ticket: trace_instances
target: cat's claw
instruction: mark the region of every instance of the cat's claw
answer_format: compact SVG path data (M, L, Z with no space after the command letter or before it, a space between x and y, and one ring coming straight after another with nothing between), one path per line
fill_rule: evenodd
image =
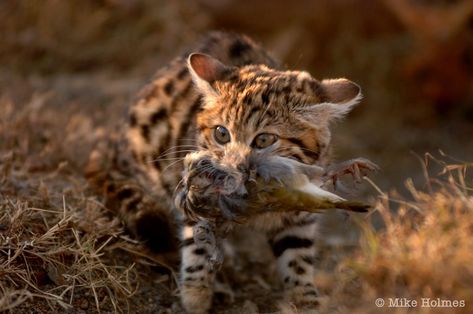
M222 265L224 260L224 256L222 251L220 247L217 245L213 251L209 259L209 265L211 270L216 271L220 269Z

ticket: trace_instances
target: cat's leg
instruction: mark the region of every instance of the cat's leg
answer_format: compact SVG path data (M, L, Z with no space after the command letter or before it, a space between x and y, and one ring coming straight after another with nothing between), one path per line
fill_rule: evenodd
M286 226L271 234L270 242L274 255L277 260L277 268L281 279L284 285L284 293L287 300L299 305L312 304L317 304L319 294L314 283L316 253L315 240L317 228L317 221L319 217L315 214L302 213L296 215L301 217L294 222Z
M194 229L192 224L186 224L181 231L181 245L180 290L181 302L188 314L194 314L206 313L210 310L212 303L215 274L215 270L209 262L211 252L213 249L212 245L202 242L195 243L194 238Z

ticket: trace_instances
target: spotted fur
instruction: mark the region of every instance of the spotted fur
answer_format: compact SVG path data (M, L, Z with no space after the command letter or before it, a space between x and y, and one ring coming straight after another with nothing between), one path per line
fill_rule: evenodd
M357 85L345 79L317 81L308 72L283 70L262 48L246 36L217 32L209 35L190 53L180 56L158 72L150 83L142 89L129 112L129 124L124 149L115 152L120 158L113 157L107 159L115 165L104 167L98 156L104 152L97 151L92 154L87 173L92 183L106 195L107 204L115 209L132 233L146 241L158 252L175 250L175 230L180 229L181 270L180 287L182 304L189 313L205 313L211 308L215 271L209 263L211 244L194 243L193 222L185 214L177 212L173 204L173 198L183 170L182 160L189 152L207 150L215 161L233 171L244 171L247 157L256 150L268 155L278 155L310 164L327 165L330 154L330 122L345 115L360 98L360 90ZM314 262L316 255L315 242L318 218L315 214L302 213L266 214L255 217L249 224L267 234L275 256L287 297L291 302L315 304L318 294L314 284ZM276 141L263 149L254 144L256 137L262 133L275 135ZM231 140L224 145L216 141L215 129L222 125L229 133ZM125 167L118 162L121 157L127 160ZM115 166L121 170L109 170Z

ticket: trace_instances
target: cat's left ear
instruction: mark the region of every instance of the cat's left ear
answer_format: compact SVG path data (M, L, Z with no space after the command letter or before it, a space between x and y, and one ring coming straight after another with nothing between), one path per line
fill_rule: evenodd
M319 83L320 92L323 96L323 103L313 104L300 109L298 113L299 118L309 123L314 124L321 125L330 123L332 121L343 118L362 98L361 88L355 83L345 78L324 80Z
M225 65L215 58L209 55L201 53L192 53L188 58L188 68L191 74L193 80L198 89L205 95L217 93L213 85L216 81L223 80L227 78L233 71L235 67L230 67Z

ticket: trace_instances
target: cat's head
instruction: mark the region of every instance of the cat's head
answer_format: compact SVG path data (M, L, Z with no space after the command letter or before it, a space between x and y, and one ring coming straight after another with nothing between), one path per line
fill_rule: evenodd
M270 156L275 155L291 158L307 164L323 164L327 158L331 136L329 127L332 121L342 118L361 100L361 93L358 85L346 79L339 79L318 81L305 71L280 71L271 69L264 65L251 65L240 67L227 66L209 55L194 53L188 57L188 67L196 87L202 95L202 110L197 114L198 144L213 156L213 161L225 168L237 171L248 168L248 163L252 155Z

